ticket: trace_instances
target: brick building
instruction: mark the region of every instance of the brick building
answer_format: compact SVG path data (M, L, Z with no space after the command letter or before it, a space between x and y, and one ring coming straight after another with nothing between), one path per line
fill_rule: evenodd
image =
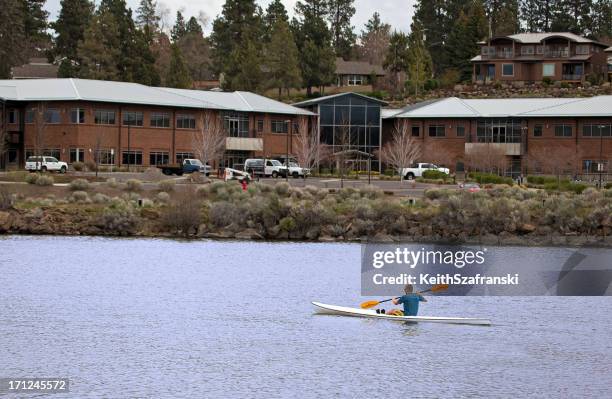
M94 152L99 152L100 164L120 166L126 165L145 166L181 161L185 158L194 157L194 135L202 126L206 117L218 118L227 132L226 153L214 166L241 163L248 157L281 155L293 151L294 138L300 122L313 116L310 112L250 92L211 92L149 87L140 84L76 79L40 79L36 80L0 80L0 105L2 109L2 128L7 137L8 148L2 161L13 167L21 167L28 155L44 153L69 163L94 161Z
M486 160L489 155L500 159L490 162L502 164L506 174L550 173L556 170L574 174L610 173L610 164L612 156L612 96L599 96L590 98L470 99L448 98L415 104L400 110L384 109L383 114L383 142L390 140L394 128L404 126L422 147L421 161L442 164L453 170L462 171Z
M563 33L523 33L506 36L495 37L486 42L480 42L480 54L471 59L473 66L473 82L477 83L506 82L540 82L547 78L552 81L583 82L591 75L603 79L607 73L607 57L604 51L608 45L567 32Z

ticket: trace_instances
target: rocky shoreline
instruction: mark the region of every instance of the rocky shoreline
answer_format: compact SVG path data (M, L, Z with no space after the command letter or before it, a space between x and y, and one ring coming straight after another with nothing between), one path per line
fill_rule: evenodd
M434 234L429 226L422 226L413 229L414 235L394 235L379 233L372 236L357 236L350 234L335 236L322 234L315 238L293 237L289 234L280 234L273 237L264 235L254 228L240 228L235 226L219 229L212 229L204 223L188 235L178 232L163 231L155 227L155 222L144 217L148 222L143 223L140 229L132 231L128 234L114 234L107 231L85 214L38 209L27 211L0 211L0 235L39 235L72 236L131 237L149 238L230 240L279 242L284 241L334 243L409 243L432 244L514 246L612 247L612 233L605 236L579 235L574 233L564 234L553 232L543 235L533 226L522 226L522 229L514 233L504 232L497 234L489 234L470 236L466 234L452 235ZM153 213L148 216L155 218L157 214Z

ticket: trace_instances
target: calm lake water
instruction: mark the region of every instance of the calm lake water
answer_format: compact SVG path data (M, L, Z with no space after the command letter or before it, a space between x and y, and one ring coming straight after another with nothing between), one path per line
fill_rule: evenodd
M182 242L170 240L8 236L0 239L0 377L70 377L71 393L52 397L162 397L177 398L200 397L365 397L609 397L612 384L612 297L535 297L433 297L422 308L421 314L492 318L493 327L429 324L408 325L377 320L314 315L310 300L356 307L364 298L360 297L360 245L324 244L225 242ZM516 251L536 251L541 257L548 249L499 248L510 264Z

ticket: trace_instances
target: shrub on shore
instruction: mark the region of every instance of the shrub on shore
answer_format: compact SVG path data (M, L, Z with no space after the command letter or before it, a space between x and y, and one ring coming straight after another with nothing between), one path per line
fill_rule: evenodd
M116 179L114 178L108 178L106 181L106 183L109 187L114 188L116 188L118 185L118 183Z
M173 180L163 180L158 183L158 188L160 191L167 192L172 192L174 189L175 185L175 181Z
M70 203L71 202L82 203L87 203L91 202L91 201L87 192L83 191L74 191L69 198Z
M136 179L130 179L126 181L126 190L130 192L134 192L141 191L142 189L142 183L140 180Z
M90 184L87 180L79 178L74 180L70 182L69 186L70 190L75 191L85 191L89 189L90 188Z
M34 184L40 186L51 186L55 183L53 177L47 175L34 173L25 178L27 179L25 180L30 184Z
M14 201L14 198L4 186L0 186L0 209L2 210L11 209L13 205Z
M505 177L499 176L495 174L478 172L471 172L468 174L468 178L481 184L506 184L512 186L515 182L509 177Z
M85 164L82 162L73 162L71 165L74 170L77 171L83 171L85 168Z

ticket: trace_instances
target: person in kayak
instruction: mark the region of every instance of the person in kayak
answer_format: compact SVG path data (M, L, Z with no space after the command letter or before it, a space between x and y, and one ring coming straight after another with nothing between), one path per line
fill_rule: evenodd
M404 288L405 295L393 299L392 303L396 305L403 304L404 309L402 314L405 316L417 316L419 307L419 302L427 302L427 300L424 296L419 293L413 293L414 289L411 284L407 284Z

